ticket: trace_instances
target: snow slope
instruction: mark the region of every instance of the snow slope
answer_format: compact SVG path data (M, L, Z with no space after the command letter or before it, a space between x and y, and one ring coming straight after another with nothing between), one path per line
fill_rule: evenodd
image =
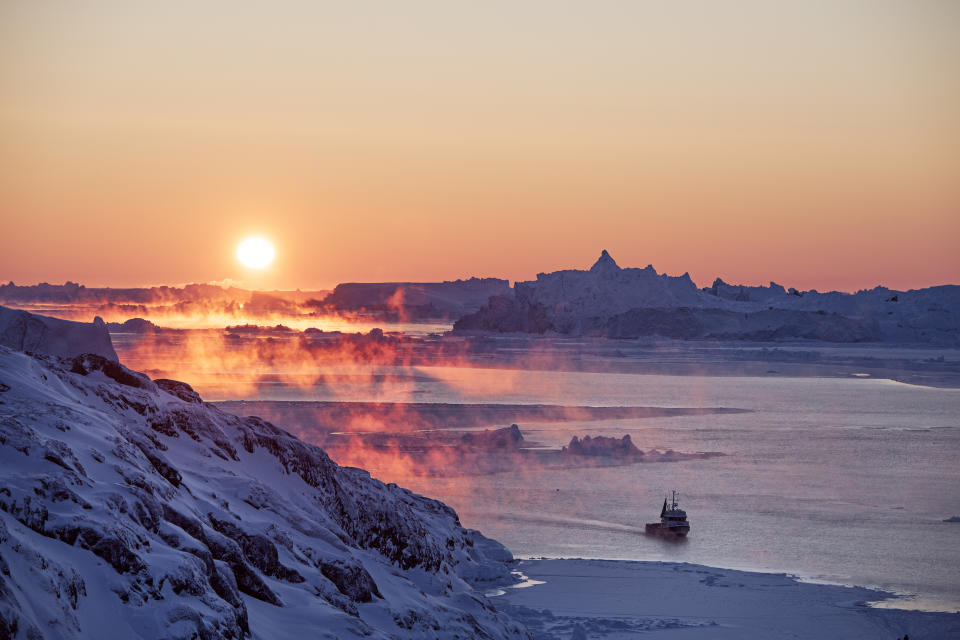
M527 631L491 606L474 588L509 578L509 553L503 546L461 526L454 511L440 503L373 479L360 469L338 467L324 452L255 417L239 418L206 403L185 383L147 378L97 354L66 357L23 353L4 346L0 348L0 638L350 638L525 638ZM76 345L72 334L63 341L68 356Z

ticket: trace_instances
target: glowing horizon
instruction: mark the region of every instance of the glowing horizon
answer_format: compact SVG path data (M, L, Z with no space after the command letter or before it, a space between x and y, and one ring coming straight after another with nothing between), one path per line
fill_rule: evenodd
M118 284L90 283L71 278L56 280L18 281L0 278L0 285L11 283L21 286L45 284L57 286L71 282L90 289L110 289L138 288L147 289L161 287L182 288L194 285L206 285L219 287L225 290L235 289L266 293L284 293L321 291L325 292L332 291L338 284L366 282L405 283L438 282L474 278L496 278L507 280L511 286L516 282L535 281L539 274L570 269L577 270L588 270L593 262L583 264L560 266L554 269L542 269L526 278L513 279L498 275L469 274L451 278L413 279L388 278L379 280L346 279L320 286L304 287L259 284L264 278L255 272L270 272L270 262L262 267L243 266L248 270L247 279L227 279L216 281L186 281L174 283L153 282L142 284ZM718 277L729 285L760 286L778 285L788 288L794 287L801 291L816 290L822 293L832 291L851 293L881 287L903 291L947 285L959 285L960 281L948 282L934 282L917 286L897 287L880 282L873 285L853 288L834 288L796 287L793 282L761 278L755 281L738 281L720 275L701 280L694 277L689 271L667 272L653 264L633 265L620 263L616 256L612 256L622 268L637 268L654 267L658 273L675 277L690 274L695 285L699 288L710 287ZM209 326L220 326L217 322ZM237 257L238 262L243 262Z
M540 272L589 267L604 248L624 267L653 267L672 276L688 272L700 287L721 276L728 283L851 291L878 286L906 289L960 282L960 17L960 4L949 0L800 2L541 2L464 5L422 0L398 5L293 1L277 6L174 2L139 6L113 0L95 0L80 7L9 1L0 10L0 282L77 282L93 287L232 280L253 289L317 290L352 281L437 281L478 276L530 281ZM269 236L277 248L276 262L256 275L236 263L235 248L253 234Z

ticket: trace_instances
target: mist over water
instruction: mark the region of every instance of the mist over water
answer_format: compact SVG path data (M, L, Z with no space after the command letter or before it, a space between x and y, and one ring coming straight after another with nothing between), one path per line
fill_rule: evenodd
M751 409L751 413L520 426L527 438L559 447L575 435L630 435L638 447L688 451L722 451L725 457L665 464L641 464L595 469L543 470L454 479L406 478L411 489L440 498L456 508L466 526L475 527L504 542L516 555L682 561L734 568L787 572L821 580L877 587L917 595L910 607L960 609L960 525L942 521L960 513L960 466L955 455L960 449L960 392L866 379L751 378L525 372L530 379L523 387L541 389L536 401L604 405L721 406ZM657 520L664 493L676 487L693 526L688 541L672 542L643 536L643 523Z
M686 452L717 451L726 455L716 458L595 468L548 469L523 467L506 473L450 477L417 477L398 468L367 465L373 475L443 501L456 509L463 523L505 543L517 556L552 556L692 562L722 567L793 573L811 579L876 587L917 596L900 606L946 610L960 610L960 524L942 521L960 514L960 390L920 387L867 377L829 378L659 375L429 366L329 365L320 366L317 384L292 384L281 374L272 383L251 386L244 380L210 374L197 388L208 399L507 404L743 409L748 412L588 421L518 423L525 439L557 450L578 435L630 436L638 448ZM643 535L643 523L657 520L664 494L676 488L693 527L687 541L671 542ZM310 440L309 424L293 430Z

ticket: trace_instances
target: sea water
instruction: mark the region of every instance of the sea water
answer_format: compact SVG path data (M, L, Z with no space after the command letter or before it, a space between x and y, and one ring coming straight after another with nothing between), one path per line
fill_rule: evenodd
M465 526L478 528L507 545L516 555L683 561L730 568L786 572L817 580L874 587L915 596L897 606L942 610L960 610L960 524L943 521L960 513L960 391L911 386L884 380L852 378L705 377L555 372L509 372L514 391L504 391L475 373L434 370L448 392L425 391L430 400L553 403L560 404L746 408L747 413L586 422L520 425L526 439L559 447L575 435L629 436L640 449L724 452L719 458L586 469L530 470L467 478L409 478L411 489L439 498L457 509ZM687 540L671 541L643 535L643 522L657 521L664 496L672 489L680 490L681 507L687 510L692 529Z
M873 587L914 596L896 606L940 610L960 610L960 524L943 521L960 513L960 390L928 388L863 377L827 378L679 376L433 367L407 369L377 368L382 377L340 377L337 384L304 389L272 389L271 394L292 399L469 403L531 403L602 406L719 407L746 409L745 413L602 421L520 424L525 439L557 449L577 435L629 436L640 449L722 452L725 456L709 459L585 469L524 469L491 475L449 478L397 477L411 489L446 502L457 510L463 523L505 543L516 555L678 561L732 568L792 573L808 579ZM681 506L687 510L692 529L688 539L677 542L643 535L643 523L657 520L665 494L679 489Z

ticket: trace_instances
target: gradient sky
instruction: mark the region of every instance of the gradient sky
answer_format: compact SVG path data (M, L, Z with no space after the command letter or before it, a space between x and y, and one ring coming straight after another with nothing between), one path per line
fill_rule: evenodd
M960 3L955 0L714 1L256 2L0 1L0 282L77 281L90 285L125 286L234 279L250 286L320 289L342 281L435 280L482 275L531 280L540 271L589 266L604 247L624 266L647 266L708 285L716 275L736 284L775 281L801 288L852 290L882 284L901 289L960 281ZM278 261L262 275L245 271L234 259L235 245L250 232L266 235L277 244Z

